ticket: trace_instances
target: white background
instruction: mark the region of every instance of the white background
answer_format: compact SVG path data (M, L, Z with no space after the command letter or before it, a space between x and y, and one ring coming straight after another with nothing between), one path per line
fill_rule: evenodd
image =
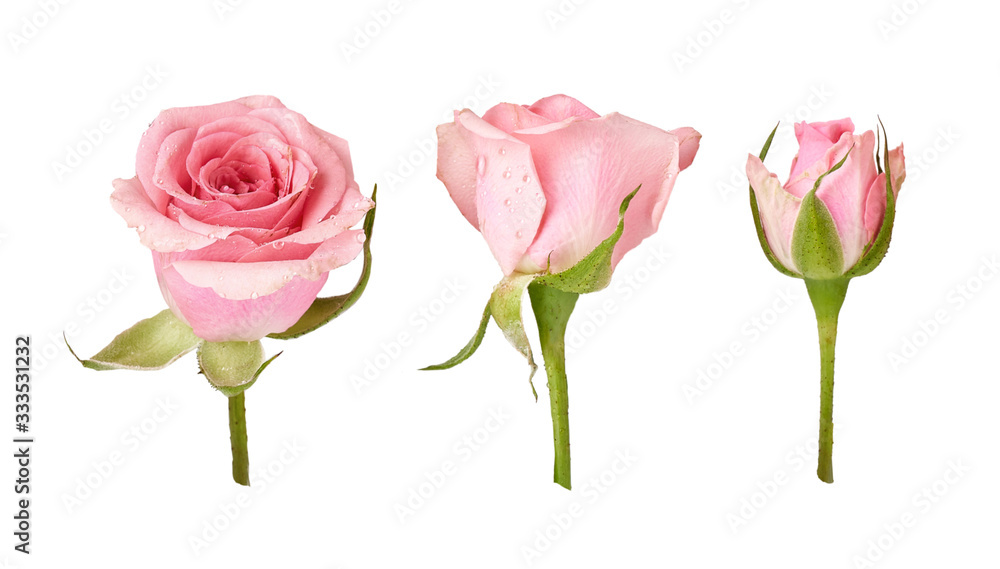
M7 0L2 8L4 206L0 210L4 340L12 372L14 336L32 334L34 351L31 557L13 551L13 447L0 467L8 567L519 567L653 567L987 567L998 563L998 314L996 192L997 7L990 3L889 0L818 3L783 1L646 2L411 2L371 1L332 6L301 1L102 2L67 2L47 17L39 0ZM372 280L361 302L331 325L294 342L265 341L267 352L286 351L246 395L252 469L273 471L247 491L231 481L225 399L198 376L192 355L157 373L95 372L79 367L58 339L65 329L80 354L92 355L124 328L163 309L148 252L107 203L113 177L132 177L139 136L162 108L217 103L251 94L272 94L322 128L348 139L361 188L380 185ZM539 403L531 395L524 362L492 325L476 356L449 372L417 372L417 368L446 359L468 341L500 272L481 238L463 219L434 175L434 127L458 107L480 112L501 101L528 103L556 92L573 95L601 114L616 111L663 128L694 126L705 136L693 166L681 174L658 233L624 258L609 289L581 298L573 318L569 361L574 491L551 483L551 430L543 372L538 375ZM835 475L833 486L814 477L820 370L814 318L802 283L773 271L758 248L742 167L779 119L783 123L766 164L783 179L796 148L790 122L846 117L867 131L881 115L893 146L904 141L908 165L890 252L877 271L852 283L841 317L837 358ZM397 511L446 460L458 470L401 521ZM334 295L354 283L360 262L337 271L323 292ZM70 173L56 174L70 146L87 151ZM82 142L104 119L110 128L95 145ZM507 417L493 434L482 430L497 410ZM13 376L2 406L12 424ZM623 472L619 452L636 458ZM916 345L897 364L906 339Z

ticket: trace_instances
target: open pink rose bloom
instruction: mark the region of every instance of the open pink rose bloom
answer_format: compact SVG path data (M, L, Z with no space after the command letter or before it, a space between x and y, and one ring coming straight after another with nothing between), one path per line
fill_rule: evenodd
M159 115L144 135L138 152L135 178L115 180L112 205L153 252L154 265L163 296L174 314L193 328L196 335L210 342L251 341L288 329L305 313L326 281L328 272L354 259L363 248L364 232L352 228L372 206L355 181L347 142L308 123L303 116L284 107L277 98L260 96L207 106L169 109Z
M853 267L878 234L883 222L886 200L886 186L885 173L878 173L875 161L876 134L872 131L854 135L854 123L849 118L834 121L796 124L795 131L800 147L786 184L782 185L775 174L769 172L758 157L750 154L746 166L746 172L755 194L767 243L779 262L792 272L801 273L792 257L792 240L802 200L814 186L818 178L838 164L846 155L847 159L840 168L825 176L815 195L827 208L833 219L843 253L843 272ZM894 198L897 194L906 175L902 144L888 153Z
M619 206L629 193L642 186L627 210L624 233L614 249L612 268L624 254L656 231L678 173L690 165L699 146L700 133L689 127L666 131L616 113L601 116L571 97L557 94L540 100L530 106L502 103L490 108L481 118L468 109L455 113L455 122L439 125L438 175L465 218L481 232L505 275L519 273L559 272L576 264L614 231L619 221Z

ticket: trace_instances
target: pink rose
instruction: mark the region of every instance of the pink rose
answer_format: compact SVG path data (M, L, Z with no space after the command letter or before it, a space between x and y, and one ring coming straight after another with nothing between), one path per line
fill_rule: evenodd
M815 194L832 216L843 255L841 274L846 273L855 265L878 234L883 222L886 202L886 186L885 173L878 173L874 156L877 136L870 130L858 135L853 134L854 126L849 117L836 121L795 124L795 131L800 147L792 166L788 181L782 186L775 174L769 172L757 156L750 155L745 169L755 194L765 236L773 254L784 267L797 274L803 273L792 258L792 242L802 200L813 187L818 179L837 165L846 155L847 159L839 168L825 176ZM902 143L888 154L892 182L893 198L897 195L905 176L905 163Z
M481 118L468 109L455 113L455 122L438 126L438 175L465 218L482 233L505 275L513 273L559 272L576 264L614 231L619 221L619 206L627 195L641 185L625 216L625 230L613 253L612 268L630 250L656 231L678 172L690 165L699 146L700 133L688 127L668 132L613 112L602 117L572 97L556 94L529 106L501 103L488 110Z
M136 178L114 180L113 207L138 232L141 242L153 251L154 266L164 299L177 317L192 327L196 335L209 342L252 341L289 328L306 312L324 284L329 271L353 260L363 248L364 232L349 229L361 220L373 203L362 195L354 178L347 142L313 126L274 97L257 96L209 106L168 109L160 114L145 133L137 153Z

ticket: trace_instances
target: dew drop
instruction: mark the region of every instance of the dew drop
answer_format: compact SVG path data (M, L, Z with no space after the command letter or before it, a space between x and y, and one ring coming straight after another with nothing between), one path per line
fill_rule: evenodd
M522 181L525 183L530 183L531 181L531 177L527 175L525 175L524 177L523 175Z
M667 180L668 180L672 179L673 175L672 173L667 173L665 176Z
M522 231L518 230L517 232L516 230L515 237L517 238L521 238L523 234Z
M216 235L213 233L209 233L208 236L211 239L216 239Z
M503 172L502 177L505 179L507 179L511 177L511 173L510 169L508 169Z
M521 187L516 187L515 190L516 193L519 194L523 191L523 188Z
M511 201L510 199L506 199L504 202L505 207L506 206L510 206L511 205Z
M252 292L250 296L251 299L257 299L259 296L257 292Z
M284 282L290 282L292 279L293 278L291 274L285 274L283 278Z
M364 233L358 233L356 237L356 240L360 243L364 243L366 239L366 237Z
M281 250L285 246L285 242L283 241L276 241L272 243L273 248L276 250Z
M125 210L126 213L131 212L131 208L130 207L126 207Z
M505 155L506 153L506 149L502 147L499 150L499 154L501 155Z
M158 178L156 181L156 182L158 185L162 185L164 184L164 180L162 178Z
M508 212L512 214L516 211L515 210L514 208L509 208Z
M482 176L485 174L486 166L486 160L484 156L480 156L477 162L477 171L480 176Z
M144 225L140 225L136 228L139 233L140 233L144 232L146 228Z
M219 281L223 281L224 280L224 276L219 276L218 279Z

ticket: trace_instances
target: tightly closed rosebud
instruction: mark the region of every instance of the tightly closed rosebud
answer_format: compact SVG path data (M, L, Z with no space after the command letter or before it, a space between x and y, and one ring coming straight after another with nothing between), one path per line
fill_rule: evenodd
M825 482L833 483L832 456L834 361L838 320L850 279L868 273L881 263L889 246L895 214L895 200L905 176L905 165L902 145L890 151L887 143L876 151L876 135L872 130L856 135L850 118L837 121L795 124L795 131L800 147L792 165L788 181L783 185L764 167L763 162L774 136L773 130L758 158L750 154L746 168L750 186L750 202L759 242L767 258L776 269L786 275L804 279L817 319L821 361L821 396L818 477Z
M877 164L875 155L876 135L872 130L856 135L850 118L836 121L795 124L795 131L800 147L787 181L783 186L775 174L769 172L759 157L749 155L746 171L759 208L759 217L770 253L787 271L804 278L819 279L839 278L849 273L872 247L882 227L886 211L886 176L891 173L893 202L905 177L903 145L888 152L886 172ZM870 268L881 261L880 255ZM873 253L884 255L884 250Z

